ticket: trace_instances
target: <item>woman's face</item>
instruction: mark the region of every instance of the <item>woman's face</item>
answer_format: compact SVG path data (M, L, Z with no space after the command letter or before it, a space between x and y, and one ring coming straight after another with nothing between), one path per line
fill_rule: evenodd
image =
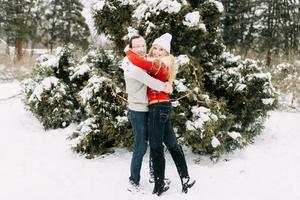
M168 52L159 46L155 45L152 47L152 56L155 57L160 57L167 56L168 54Z

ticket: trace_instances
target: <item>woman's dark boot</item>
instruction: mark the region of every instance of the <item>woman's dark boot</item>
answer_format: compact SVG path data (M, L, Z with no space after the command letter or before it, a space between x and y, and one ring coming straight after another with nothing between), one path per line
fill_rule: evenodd
M155 184L154 189L152 193L157 195L160 196L161 194L169 189L169 187L166 183L165 185L164 177L165 173L165 160L163 150L163 145L161 148L157 149L151 149L151 153L153 164L154 178Z
M162 184L155 184L155 185L154 189L152 193L155 194L157 194L159 196L164 192L168 190L169 189L169 185L167 185L163 182Z
M196 182L196 180L191 180L190 177L184 177L186 178L181 178L182 187L182 191L183 193L187 193L189 188L191 188Z
M189 176L186 162L185 158L184 153L180 145L178 145L178 146L171 149L169 149L171 155L174 161L179 175L181 180L182 186L182 192L187 193L189 188L190 188L194 185L196 181L195 180L191 180Z

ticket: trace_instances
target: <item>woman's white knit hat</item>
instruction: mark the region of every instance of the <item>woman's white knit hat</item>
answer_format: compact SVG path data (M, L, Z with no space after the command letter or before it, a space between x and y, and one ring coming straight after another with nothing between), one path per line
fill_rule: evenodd
M152 44L152 46L155 45L159 46L164 49L169 53L170 53L171 45L172 35L170 33L166 33L160 36L161 37L156 38Z

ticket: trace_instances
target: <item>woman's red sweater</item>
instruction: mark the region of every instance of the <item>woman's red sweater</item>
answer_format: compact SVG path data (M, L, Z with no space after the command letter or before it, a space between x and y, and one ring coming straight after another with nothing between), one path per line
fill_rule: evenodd
M126 52L126 54L131 63L138 67L139 67L145 70L153 77L164 82L168 81L169 74L168 73L168 68L164 63L156 61L149 61L144 59L140 57L132 51L130 50ZM161 91L156 91L148 87L147 92L148 102L150 102L154 100L159 100L157 101L164 100L169 100L169 94L166 93Z

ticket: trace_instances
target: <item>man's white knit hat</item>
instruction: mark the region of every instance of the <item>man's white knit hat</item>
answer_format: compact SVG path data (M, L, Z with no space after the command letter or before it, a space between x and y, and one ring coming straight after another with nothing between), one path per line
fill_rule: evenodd
M160 36L161 37L156 38L152 44L153 45L151 46L156 45L164 49L169 53L170 53L171 45L172 35L170 33L166 33Z

